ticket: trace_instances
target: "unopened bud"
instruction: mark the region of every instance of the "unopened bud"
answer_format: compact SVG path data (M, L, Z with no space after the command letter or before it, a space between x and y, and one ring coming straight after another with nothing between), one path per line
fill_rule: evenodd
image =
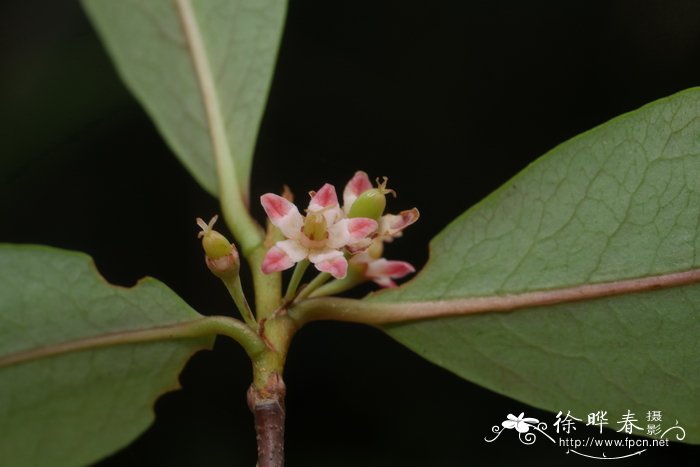
M348 214L349 218L364 217L378 220L384 212L386 205L386 193L391 193L395 196L395 191L386 188L387 179L385 176L382 182L378 182L378 187L367 190L361 193L353 203Z
M197 223L203 231L198 233L198 237L202 239L202 245L205 252L205 261L208 267L213 274L220 278L229 277L234 277L238 275L240 266L240 260L238 252L235 246L231 243L219 232L213 230L213 226L218 219L218 216L214 216L207 225L201 218L197 218Z

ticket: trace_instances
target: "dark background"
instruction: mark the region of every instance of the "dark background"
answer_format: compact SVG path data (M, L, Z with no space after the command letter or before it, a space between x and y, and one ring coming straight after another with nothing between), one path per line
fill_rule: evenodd
M427 242L451 220L553 146L612 117L700 82L700 3L693 1L316 1L292 0L276 73L257 148L252 184L253 199L286 183L300 196L328 181L340 186L359 168L373 176L388 175L400 198L391 202L392 211L418 206L422 220L388 250L389 256L422 264L427 258ZM78 4L72 1L13 0L1 4L0 120L0 241L41 243L88 252L109 281L128 286L146 274L162 280L204 314L231 313L227 294L204 268L193 218L217 213L217 202L203 192L171 154L144 113L123 87ZM524 448L511 437L489 445L482 440L509 413L525 413L551 423L555 416L485 390L425 361L375 329L350 324L318 323L303 329L295 339L287 365L289 466L447 466L523 464L579 465L595 463L542 443ZM141 438L98 465L102 466L252 466L255 453L252 419L244 400L251 372L243 352L232 343L220 339L214 351L197 354L182 374L183 390L163 396L156 405L157 421ZM620 465L656 465L663 461L691 466L690 456L700 454L697 447L680 445L653 449Z

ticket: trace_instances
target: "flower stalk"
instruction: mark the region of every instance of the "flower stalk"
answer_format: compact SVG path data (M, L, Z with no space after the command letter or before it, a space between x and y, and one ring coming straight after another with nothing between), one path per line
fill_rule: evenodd
M285 303L291 302L295 295L302 278L310 263L308 260L303 260L297 263L287 289L284 299Z
M239 274L234 277L236 278L222 278L222 280L240 313L244 321L253 331L258 332L258 324L242 289L242 285Z
M300 291L295 300L295 303L301 302L312 295L317 289L325 284L332 276L328 273L320 273L308 284Z

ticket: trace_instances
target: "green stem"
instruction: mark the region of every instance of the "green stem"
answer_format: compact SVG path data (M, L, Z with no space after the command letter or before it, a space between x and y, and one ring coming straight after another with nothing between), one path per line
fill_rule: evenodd
M285 302L290 302L294 297L305 272L308 267L310 263L307 259L305 259L297 263L292 276L289 283L284 299Z
M239 174L232 154L214 75L195 13L189 0L176 0L175 4L177 8L187 45L191 53L192 60L207 118L218 180L218 195L221 202L223 217L241 247L242 252L247 256L263 239L262 229L251 216L246 205L247 186L241 186L240 180L244 180Z
M331 295L335 295L346 291L353 287L356 284L352 284L339 280L334 280L326 284L325 284L314 291L309 295L309 298L314 298L327 296Z
M157 327L122 331L87 337L56 343L41 347L37 347L0 357L0 368L34 361L38 359L99 348L104 348L113 346L188 338L194 338L207 337L219 334L232 338L240 344L253 361L259 359L268 349L262 338L244 323L234 318L223 316L211 316L185 322Z
M222 280L234 301L246 324L252 329L257 332L258 328L258 324L249 305L242 288L241 280L239 275L236 275L235 278L223 278Z
M305 287L300 291L295 300L294 303L297 303L305 299L311 295L316 289L328 281L332 276L328 273L324 272L319 274Z
M223 335L229 337L238 342L252 359L256 357L268 348L260 336L247 325L239 320L225 316L210 316L202 319L203 323L200 324L199 327L193 326L192 332L198 332L202 335L213 334Z
M348 270L346 277L342 279L336 279L323 285L312 292L308 297L313 298L334 295L344 292L368 280L365 274L365 269L351 264Z
M282 276L279 272L268 274L264 274L261 269L263 259L268 249L265 244L261 243L246 258L250 266L254 287L256 316L260 322L272 315L279 307L281 303L282 285Z

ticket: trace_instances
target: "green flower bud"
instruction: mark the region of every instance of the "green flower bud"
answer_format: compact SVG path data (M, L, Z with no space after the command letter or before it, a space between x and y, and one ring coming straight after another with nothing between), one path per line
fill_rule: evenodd
M239 274L240 260L238 252L235 246L231 243L220 233L212 229L219 216L214 216L207 225L201 218L197 218L197 223L203 231L198 233L198 237L202 239L202 245L205 252L205 261L208 267L213 274L220 278L231 277L235 277Z
M231 253L233 246L223 235L216 231L212 230L207 232L202 232L201 239L202 237L202 245L206 255L213 259L218 259Z
M384 212L386 205L386 193L392 193L395 197L395 193L392 189L387 189L386 186L388 180L385 176L382 183L378 182L378 187L364 191L357 198L352 205L348 213L348 217L352 218L363 217L378 220Z

